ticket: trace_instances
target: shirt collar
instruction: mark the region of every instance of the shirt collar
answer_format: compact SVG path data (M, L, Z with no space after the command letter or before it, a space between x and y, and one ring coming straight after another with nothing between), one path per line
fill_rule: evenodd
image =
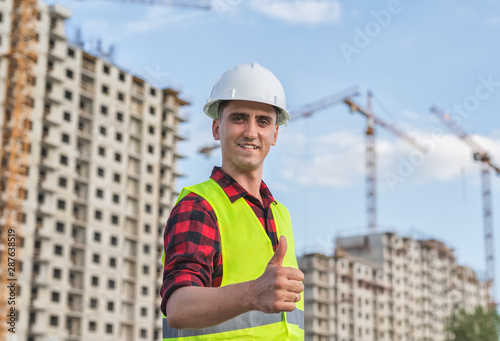
M259 201L251 195L232 177L224 171L219 167L215 166L212 171L211 177L224 191L232 203L242 197L247 197L252 198ZM275 199L273 198L272 194L266 184L261 180L260 190L260 194L262 198L262 201L265 207L269 207L271 203L275 203Z

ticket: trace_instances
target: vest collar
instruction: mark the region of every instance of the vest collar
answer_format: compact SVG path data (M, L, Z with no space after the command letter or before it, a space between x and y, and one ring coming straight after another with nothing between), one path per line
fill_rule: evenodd
M232 177L224 171L219 167L215 166L212 171L211 177L223 190L228 197L228 198L232 204L237 200L243 197L248 197L248 200L254 202L260 206L260 202L256 198L252 196ZM276 203L275 199L273 198L272 194L266 184L261 180L260 191L264 207L269 207L272 203Z

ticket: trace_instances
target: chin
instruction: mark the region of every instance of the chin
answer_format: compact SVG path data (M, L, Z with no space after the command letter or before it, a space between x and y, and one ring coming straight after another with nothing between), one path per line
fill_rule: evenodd
M240 162L238 166L238 168L244 171L253 171L259 168L259 165L254 163L244 162Z

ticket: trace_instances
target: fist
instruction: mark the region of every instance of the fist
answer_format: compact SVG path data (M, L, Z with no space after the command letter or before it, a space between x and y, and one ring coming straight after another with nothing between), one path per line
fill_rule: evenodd
M264 272L260 277L253 281L251 288L251 294L254 300L256 309L268 313L276 313L286 311L292 311L296 308L296 304L301 298L301 294L305 288L301 282L304 278L304 274L299 269L288 267L283 267L282 264L287 251L287 244L285 236L281 236L278 247L268 264Z

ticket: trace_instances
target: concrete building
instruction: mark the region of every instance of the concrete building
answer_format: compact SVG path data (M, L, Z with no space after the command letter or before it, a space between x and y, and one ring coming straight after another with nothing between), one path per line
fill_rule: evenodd
M299 266L305 273L305 323L306 339L313 341L439 341L447 339L443 324L453 310L462 307L470 311L478 305L486 307L488 301L486 284L479 280L472 269L457 264L453 251L438 240L417 240L401 237L393 233L381 233L337 239L335 256L326 256L318 253L308 254L300 258Z
M178 125L185 120L179 113L179 108L187 104L173 89L161 89L103 59L92 55L67 42L64 26L71 13L59 5L49 6L39 3L36 43L37 54L32 91L33 105L29 127L29 170L25 186L27 196L18 232L22 246L16 253L19 262L16 307L18 315L15 335L7 335L10 339L31 341L78 340L161 340L161 319L159 291L162 278L161 258L163 229L176 197L177 160L182 157L177 152L177 143L183 139L178 132ZM8 52L13 0L2 0L0 4L0 56ZM4 109L7 66L4 58L0 62L0 133L10 123ZM3 174L1 181L3 194L8 174ZM0 204L6 205L3 195Z

